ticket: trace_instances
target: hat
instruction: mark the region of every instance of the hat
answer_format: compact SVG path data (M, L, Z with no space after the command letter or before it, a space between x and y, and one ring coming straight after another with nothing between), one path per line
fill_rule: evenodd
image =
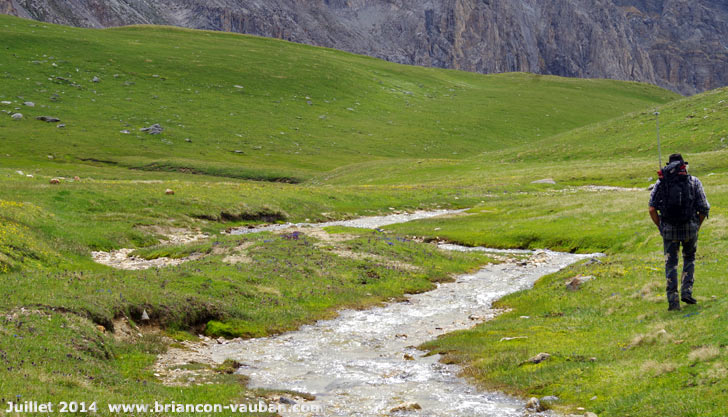
M685 161L680 153L674 153L669 156L669 162L667 163L673 163L671 162L679 161L686 165L689 163Z

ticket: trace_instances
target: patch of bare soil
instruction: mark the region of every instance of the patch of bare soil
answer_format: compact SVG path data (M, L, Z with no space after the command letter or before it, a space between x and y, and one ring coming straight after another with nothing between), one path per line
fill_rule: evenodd
M185 342L171 344L166 353L158 355L157 360L154 365L154 375L164 384L170 386L184 386L213 384L219 373L216 369L222 362L216 362L209 354L210 347L217 344L226 344L231 342L223 339L213 339L202 336L200 342Z
M233 265L242 263L246 264L252 262L252 257L251 259L246 250L254 244L254 242L243 242L231 250L233 251L223 258L223 262ZM215 248L213 251L213 254L219 254L228 253L223 249Z
M96 251L92 252L92 257L95 262L118 269L127 270L140 270L165 267L177 265L193 260L199 259L201 255L194 254L185 258L175 259L164 257L150 260L130 255L136 249L126 248L117 250L111 251ZM152 233L164 236L159 243L163 245L180 245L189 243L208 238L208 235L195 231L179 228L156 226L146 226L141 229Z

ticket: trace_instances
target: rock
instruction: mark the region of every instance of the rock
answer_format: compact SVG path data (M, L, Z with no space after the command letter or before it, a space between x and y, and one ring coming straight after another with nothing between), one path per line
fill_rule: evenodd
M297 402L293 400L286 397L281 396L279 399L280 404L296 405L297 403Z
M245 87L240 85L239 85L235 85L233 86L237 89L242 89Z
M128 130L121 130L120 133L125 134L130 134L130 131Z
M185 142L188 142L189 143L193 141L189 138L185 138Z
M94 76L92 80L93 83L99 83L101 80L96 76Z
M42 121L50 123L56 123L61 121L61 120L55 117L47 116L39 116L35 119Z
M19 120L23 118L23 115L20 113L16 113L12 114L11 118L15 120Z
M150 318L146 310L147 309L144 309L142 314L141 319L143 321L149 321L150 319Z
M66 126L65 124L61 123L62 124L58 124L57 127L58 128L65 128Z
M574 291L579 290L582 284L594 279L594 276L587 276L577 275L566 282L565 286L567 290Z
M561 399L559 397L555 396L545 396L540 399L540 401L543 403L552 403L557 402Z
M166 189L165 192L166 195L173 195L175 194L174 190L170 189Z
M105 333L106 332L106 328L105 327L101 325L97 325L96 327L101 333Z
M533 184L556 184L556 183L553 179L549 178L545 178L547 179L543 179L530 182Z
M13 103L10 101L1 101L0 104L6 105L10 105Z
M408 361L412 361L416 359L411 355L409 354L404 354L404 360Z
M50 180L50 184L57 185L55 184L60 184L60 179L56 178L54 178Z
M16 170L16 173L22 176L23 175L25 175L23 171L18 170L17 172Z
M74 176L74 181L80 181L80 177L78 176Z
M35 103L33 102L27 101L29 102L24 102L23 104L28 107L35 107Z
M603 262L596 258L591 258L583 265L588 266L590 266L596 264L603 264L601 263Z
M538 364L548 359L552 356L548 353L539 353L539 354L531 358L526 361L527 363Z
M598 417L598 415L592 412L586 412L584 415L584 417Z
M163 128L158 124L154 124L150 126L145 128L141 128L140 130L147 133L152 135L161 134L163 130Z
M421 410L422 409L420 405L418 403L414 402L407 402L409 403L404 403L391 409L390 412L394 413L395 412L410 411Z
M533 397L531 397L528 402L527 402L525 407L526 409L538 412L543 411L543 408L540 402L537 398Z

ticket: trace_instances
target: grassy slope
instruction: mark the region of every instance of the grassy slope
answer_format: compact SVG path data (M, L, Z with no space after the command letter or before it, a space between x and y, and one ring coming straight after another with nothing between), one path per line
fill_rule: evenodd
M197 220L196 215L280 213L291 219L338 217L382 211L389 207L477 206L470 218L393 228L406 234L437 235L462 243L611 251L608 265L591 272L607 277L571 296L563 317L538 312L561 310L561 279L575 268L540 283L541 292L524 292L508 299L520 314L549 315L548 325L518 322L511 314L479 329L440 340L433 347L473 361L472 374L489 385L528 394L557 393L569 404L581 404L610 415L652 415L652 405L630 395L622 365L642 365L651 350L685 359L682 351L658 340L651 348L620 350L628 362L617 361L596 331L610 306L601 304L581 315L579 307L605 293L628 291L605 287L594 293L592 285L644 287L660 273L640 274L644 267L659 267L656 237L641 215L645 196L641 193L554 193L565 185L590 183L646 185L653 170L649 115L631 112L660 105L676 97L660 89L632 83L573 80L517 74L489 76L394 65L364 57L259 38L164 28L131 28L97 31L55 27L0 16L0 35L7 47L0 56L1 100L12 100L27 117L19 123L0 117L0 191L3 265L16 271L2 276L12 294L1 308L6 311L33 303L65 307L103 323L122 312L136 318L147 307L163 325L185 328L213 318L226 322L219 330L252 335L281 330L329 313L334 306L365 304L429 286L429 280L470 268L482 259L435 256L422 274L386 272L374 292L354 285L377 263L326 257L296 241L263 239L264 251L252 259L266 269L232 268L232 281L219 271L220 255L158 273L116 272L89 262L89 250L154 244L154 237L134 226L157 224L199 228L214 233L231 224ZM169 390L156 384L148 367L161 347L155 339L136 346L119 345L95 332L88 320L62 330L32 316L2 322L2 352L31 352L5 356L9 377L0 381L0 392L22 392L25 380L54 381L63 391L40 384L30 395L58 397L73 393L118 400L131 398L145 385L149 398L226 400L246 395L231 380L214 387ZM722 133L725 91L668 104L662 109L667 147L681 145L697 174L719 173L706 178L713 203L722 200L724 153L717 142L688 141L674 133L688 115L706 108L717 110L707 118L689 117L695 139ZM707 314L688 316L702 325L687 325L662 313L658 285L647 288L647 300L630 297L618 314L635 326L612 329L602 337L626 341L671 319L669 334L694 337L714 325ZM700 401L705 415L721 408L708 399L725 386L708 378L677 395L672 387L692 372L680 361L677 370L643 382L641 393L671 393L662 410L668 416L680 401ZM573 345L599 356L600 373L583 373L591 365L564 360L566 368L539 366L536 380L530 367L515 368L512 359L538 352L547 337L550 352L568 352ZM354 247L395 259L421 263L423 247L413 243L390 246L374 235ZM332 285L336 294L288 294L306 286L324 257L348 279ZM108 354L86 347L78 358L58 362L49 378L50 365L22 364L32 355L47 356L50 340L69 340L53 346L53 359L86 344L110 344ZM515 349L494 343L484 344L483 330L531 328L534 334ZM717 271L726 269L717 256L725 237L708 229L705 239L717 249L703 252ZM31 119L41 113L61 117L68 127L61 129ZM302 185L244 182L237 178L308 180ZM141 134L137 129L159 121L166 129L160 137ZM48 186L49 177L81 175L82 181ZM554 177L561 183L555 187L529 184L533 179ZM582 334L584 338L553 337L549 328ZM293 260L275 271L267 265L279 257ZM600 394L593 408L584 385ZM73 316L49 312L51 320L73 320ZM238 241L219 238L218 246L234 247ZM79 158L109 161L115 164L81 163ZM52 292L36 294L29 289L50 286ZM587 126L623 114L623 120ZM33 109L17 104L27 99L37 102ZM719 208L710 221L723 225ZM17 168L33 174L35 179L18 176ZM178 192L172 197L162 195L168 186ZM94 364L92 375L82 372L86 364ZM717 275L704 289L717 288ZM251 308L236 305L242 298Z
M470 244L512 247L546 247L584 252L604 251L608 254L601 265L575 266L541 280L534 289L508 296L498 303L499 307L513 309L499 318L469 331L455 333L425 345L431 350L447 354L449 359L466 364L466 373L487 387L501 389L527 396L555 395L563 399L556 406L567 412L580 405L603 416L723 416L726 394L727 354L724 278L727 265L723 255L728 249L725 206L728 202L725 144L716 138L726 134L724 121L728 114L728 88L671 103L661 108L667 152L681 151L691 163L691 171L702 179L714 209L700 236L695 291L699 305L685 306L682 313L667 313L664 291L662 240L646 214L647 191L587 191L570 188L585 183L645 186L655 163L648 156L650 119L641 113L570 132L553 139L553 143L535 150L513 150L526 160L560 146L561 140L568 140L569 145L551 156L557 159L550 168L536 162L514 162L516 166L536 167L527 174L516 174L518 181L551 173L560 185L529 185L522 188L539 188L528 193L493 192L471 210L472 216L446 221L430 220L406 227L394 225L391 229ZM577 292L568 291L563 284L578 273L597 277ZM554 358L539 365L520 365L524 361L541 352L550 352ZM528 338L500 343L502 337L524 336ZM495 191L498 187L471 168L486 184ZM709 111L709 117L687 117ZM574 160L560 161L567 152Z
M0 35L6 48L0 58L0 74L3 84L0 99L20 103L33 100L38 106L20 109L28 118L18 122L0 118L3 135L0 154L11 154L8 165L38 163L53 154L57 168L86 158L151 169L187 169L221 176L263 178L305 178L349 163L396 157L461 157L548 136L676 97L671 93L651 86L602 80L576 80L520 74L484 75L396 65L371 58L263 38L155 27L137 27L98 31L56 27L0 16ZM35 116L48 114L63 119L65 129L31 120ZM158 122L166 129L162 136L149 136L137 130Z

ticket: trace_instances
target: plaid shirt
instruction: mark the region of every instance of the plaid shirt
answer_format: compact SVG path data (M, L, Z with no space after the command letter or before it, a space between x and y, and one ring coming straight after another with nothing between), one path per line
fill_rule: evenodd
M689 240L696 237L700 226L699 215L709 216L710 206L707 200L702 184L698 178L693 176L689 176L689 180L690 184L693 188L695 199L695 213L688 223L681 225L673 225L661 221L660 230L662 235L665 240ZM661 196L658 192L660 181L659 179L655 184L650 196L649 205L651 207L659 208L661 204Z

